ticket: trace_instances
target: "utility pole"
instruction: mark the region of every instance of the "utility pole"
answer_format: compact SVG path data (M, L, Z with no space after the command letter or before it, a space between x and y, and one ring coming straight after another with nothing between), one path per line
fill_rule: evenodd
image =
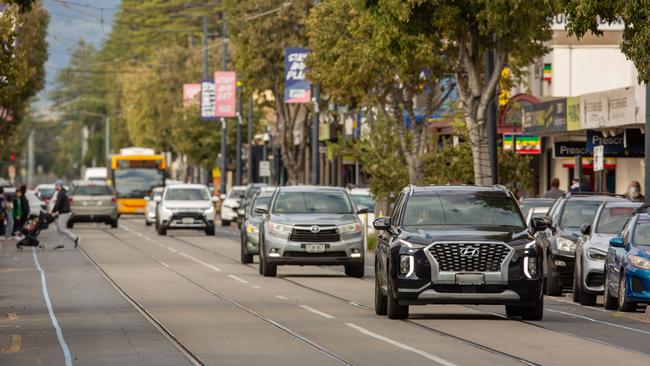
M236 138L236 170L235 179L236 185L242 185L242 135L243 113L242 90L241 83L237 82L237 98L238 108L237 115Z
M110 156L110 117L106 116L105 116L105 155L107 163Z
M221 154L222 158L221 171L221 182L220 186L222 194L226 194L227 165L227 127L225 118L221 118ZM226 14L225 11L222 15L222 28L223 50L223 71L227 71L228 66L227 27Z
M492 184L498 184L498 173L497 150L497 130L496 126L497 120L497 110L495 101L496 97L496 91L495 94L489 101L486 112L486 129L488 144L489 157L491 165L491 170ZM489 49L486 53L485 58L485 84L487 85L494 71L494 53L493 49Z
M320 83L317 83L314 87L313 102L313 115L311 137L311 185L318 185L319 181L319 121Z
M253 100L254 99L250 98L248 108L248 134L247 138L248 142L248 174L249 180L248 178L249 183L254 183L254 173L253 150Z
M28 141L28 148L27 159L28 157L27 166L27 185L32 187L34 183L35 165L34 147L35 131L32 129L29 134Z
M209 76L208 53L208 19L207 15L203 15L203 34L202 38L203 44L203 80L209 80Z

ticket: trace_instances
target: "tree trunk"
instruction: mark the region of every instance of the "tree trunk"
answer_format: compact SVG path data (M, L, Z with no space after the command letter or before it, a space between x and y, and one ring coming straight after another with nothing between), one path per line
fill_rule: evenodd
M470 116L465 118L469 131L474 169L474 181L476 185L487 186L493 185L493 182L491 174L491 162L490 160L486 126L484 121L480 121L483 123L476 123L474 119Z

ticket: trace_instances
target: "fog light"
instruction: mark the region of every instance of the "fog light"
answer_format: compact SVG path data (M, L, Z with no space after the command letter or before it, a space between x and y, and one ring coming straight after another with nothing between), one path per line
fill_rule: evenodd
M359 249L355 248L351 250L351 252L350 256L356 258L361 257L361 253L360 253Z
M537 263L536 258L532 257L525 257L524 260L524 274L525 274L527 278L532 278L537 276Z
M280 257L280 254L278 248L273 248L270 250L269 257Z
M400 274L404 275L405 277L409 277L413 274L414 270L414 257L412 256L407 255L403 255L401 256L400 257Z
M566 265L566 263L564 261L560 260L555 260L554 262L555 266L560 267L565 267Z

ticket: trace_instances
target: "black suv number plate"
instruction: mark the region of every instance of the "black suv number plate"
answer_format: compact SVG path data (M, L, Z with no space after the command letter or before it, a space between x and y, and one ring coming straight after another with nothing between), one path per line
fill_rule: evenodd
M455 283L458 285L474 285L472 286L481 285L485 285L485 275L481 273L478 274L474 273L469 274L455 274Z

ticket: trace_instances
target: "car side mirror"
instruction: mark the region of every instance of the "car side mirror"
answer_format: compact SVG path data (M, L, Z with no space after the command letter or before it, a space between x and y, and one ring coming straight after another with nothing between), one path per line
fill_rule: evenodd
M220 194L219 196L220 200L224 200L226 199L226 195L224 194Z
M162 197L161 196L157 196L153 198L154 202L157 202L158 203L162 201Z
M390 217L379 217L381 218L376 218L373 223L373 227L377 230L390 230L392 226Z
M358 206L357 212L358 216L360 214L366 214L370 211L369 210L367 206L360 205L361 206Z
M144 199L146 201L150 201L151 199L151 197L149 196L145 196Z
M269 213L268 207L267 207L263 205L259 205L254 207L254 212L258 213L259 214L265 215Z
M589 235L591 230L591 225L589 224L582 224L580 228L580 232L584 235Z
M609 241L610 246L620 248L624 247L624 242L622 237L618 236L613 238Z
M541 218L537 217L539 218L531 218L531 228L535 231L543 231L547 229L548 227L548 222L545 218Z
M216 196L212 196L211 199L212 202L215 203L219 201L219 197Z

